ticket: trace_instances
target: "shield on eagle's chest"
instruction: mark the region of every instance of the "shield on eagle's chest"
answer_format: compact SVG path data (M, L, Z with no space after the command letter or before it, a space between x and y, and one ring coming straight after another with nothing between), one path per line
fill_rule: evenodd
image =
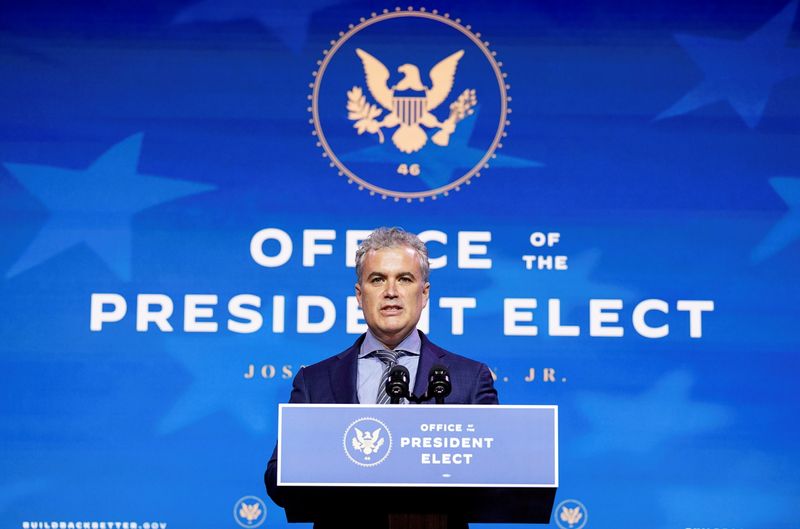
M427 110L426 98L423 96L395 96L393 99L393 112L405 126L415 126Z

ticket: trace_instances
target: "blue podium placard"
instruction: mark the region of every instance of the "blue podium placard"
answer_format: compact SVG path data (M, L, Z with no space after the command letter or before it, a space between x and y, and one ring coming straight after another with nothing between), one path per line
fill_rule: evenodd
M285 486L492 487L558 487L558 406L390 405L281 404L279 408L278 467L278 485Z

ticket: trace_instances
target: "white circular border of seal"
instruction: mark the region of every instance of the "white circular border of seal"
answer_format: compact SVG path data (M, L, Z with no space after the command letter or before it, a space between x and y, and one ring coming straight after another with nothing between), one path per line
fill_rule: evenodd
M556 507L554 511L555 521L557 526L562 529L582 529L588 522L588 511L583 503L575 499L567 499L560 502ZM580 506L584 514L582 521L577 525L571 528L569 526L569 524L562 525L560 518L558 518L558 513L562 506L570 502L573 502Z
M348 425L343 436L342 445L345 453L350 461L361 467L373 467L379 465L388 457L391 452L393 443L391 432L384 422L374 417L361 417ZM385 454L381 459L374 463L369 463L369 464L358 461L351 456L348 450L347 442L348 434L354 425L364 420L371 420L376 422L384 428L389 438L389 443Z
M241 498L234 504L233 512L233 516L238 525L247 529L251 529L259 526L263 524L266 519L267 515L267 508L265 502L261 498L252 495L248 495ZM263 510L263 515L261 521L257 523L248 525L241 522L238 515L237 509L242 502L249 499L255 500L260 506Z
M339 32L339 39L330 41L331 47L323 51L324 58L317 61L317 69L312 72L313 82L308 85L313 91L308 97L311 103L307 110L313 116L308 120L313 127L312 133L317 139L316 145L323 150L322 157L330 160L329 164L330 168L338 168L339 176L346 176L350 184L357 183L359 190L368 189L371 196L378 194L383 200L393 196L395 202L405 199L409 204L416 199L422 202L428 197L435 201L439 194L448 197L450 191L460 191L462 185L470 185L472 177L481 177L481 169L489 169L489 160L497 157L495 151L503 147L502 141L507 135L505 128L511 124L508 116L511 112L509 105L511 98L508 93L511 87L506 80L507 75L501 69L503 62L496 60L496 52L489 50L489 41L481 40L481 32L472 33L470 25L462 25L460 18L452 18L448 12L440 15L437 9L429 11L423 7L416 9L395 7L394 11L385 8L381 14L372 11L370 18L361 17L358 24L349 24L347 32ZM364 28L388 19L410 16L434 20L448 25L464 34L480 49L489 62L495 74L500 92L501 110L497 131L491 145L479 162L469 171L456 180L445 185L428 191L402 192L376 186L352 172L340 161L328 144L320 124L318 110L318 98L320 83L331 59L342 45L355 34Z

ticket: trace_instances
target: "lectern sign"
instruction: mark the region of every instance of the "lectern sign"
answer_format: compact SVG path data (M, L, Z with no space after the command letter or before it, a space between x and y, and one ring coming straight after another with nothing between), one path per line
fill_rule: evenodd
M278 484L286 486L337 486L548 487L558 487L557 406L375 405L282 404L279 409Z

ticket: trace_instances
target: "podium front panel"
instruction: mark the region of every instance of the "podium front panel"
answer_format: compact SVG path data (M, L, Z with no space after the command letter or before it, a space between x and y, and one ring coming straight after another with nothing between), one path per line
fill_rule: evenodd
M305 487L487 487L510 488L518 487L553 488L558 487L558 411L556 406L402 405L354 405L284 404L279 408L278 485Z

